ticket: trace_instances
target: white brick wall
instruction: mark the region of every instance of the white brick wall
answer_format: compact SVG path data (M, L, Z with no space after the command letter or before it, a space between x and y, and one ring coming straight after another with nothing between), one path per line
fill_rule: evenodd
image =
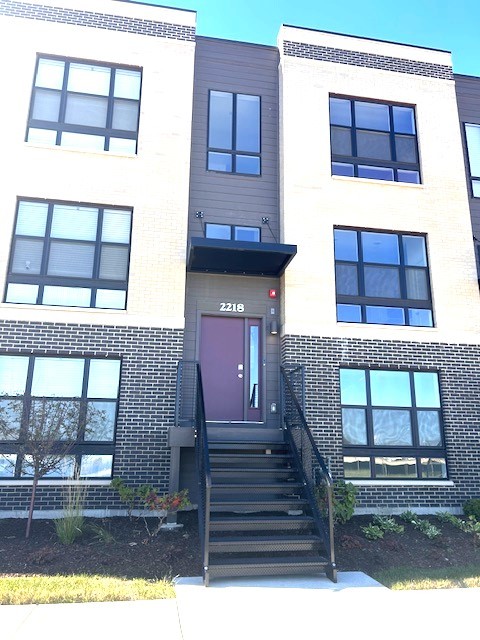
M305 59L281 55L281 124L283 131L281 142L281 182L283 221L283 241L298 244L298 253L286 272L284 283L284 334L416 340L439 342L477 342L480 328L480 304L454 85L452 81L357 66ZM427 238L436 328L422 328L336 323L333 241L333 225L427 233ZM415 105L422 177L421 186L354 178L332 177L330 166L329 93ZM446 53L315 32L284 28L283 37L287 40L392 56L442 65L450 63Z
M0 192L0 209L2 213L2 233L0 237L0 290L3 295L17 196L134 207L133 230L127 311L81 310L0 304L0 318L181 328L184 323L185 264L194 51L193 42L12 17L0 16L0 31L10 37L0 39L4 96L2 101L3 129L2 188ZM107 152L89 152L37 145L24 142L37 53L136 66L143 68L138 155L129 157ZM195 26L195 13L105 0L85 0L81 3L73 0L43 1L33 3Z

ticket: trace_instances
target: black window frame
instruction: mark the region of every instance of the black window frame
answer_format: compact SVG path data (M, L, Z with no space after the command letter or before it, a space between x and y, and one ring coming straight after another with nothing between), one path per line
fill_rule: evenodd
M121 310L125 310L127 306L128 285L130 265L133 218L133 211L132 207L126 207L74 202L59 200L43 200L32 198L18 197L8 265L8 269L3 299L7 303L8 284L26 284L38 286L37 301L34 303L8 302L8 304L28 304L43 305L44 286L52 286L76 288L91 288L90 306L55 304L47 303L48 306L59 306L69 308L82 308L115 309L119 311L119 307L96 307L96 297L98 290L113 290L125 292L125 305ZM52 244L51 231L54 207L60 205L98 209L97 228L95 241L63 238L59 239L53 239L80 245L94 245L93 278L51 275L47 274L50 250ZM15 243L18 238L22 239L43 240L43 248L40 274L29 275L13 273L12 268L15 255ZM16 235L16 229L21 202L48 204L48 209L45 236L32 236L21 234ZM113 247L128 247L126 278L121 280L105 279L99 278L101 251L104 246ZM103 241L101 240L104 210L130 212L130 234L128 244Z
M74 468L73 477L78 477L82 480L96 479L108 481L112 477L115 460L115 448L120 397L120 387L122 376L122 359L118 357L113 358L85 357L70 355L56 355L41 353L21 353L1 352L0 356L28 358L28 366L25 381L25 393L19 396L0 395L1 400L21 399L22 409L19 436L16 440L0 440L0 455L16 455L14 476L0 476L0 480L23 480L32 478L31 474L22 473L24 455L28 455L28 451L24 447L24 441L25 433L28 429L28 422L31 405L34 400L71 401L79 403L79 417L77 438L65 457L74 459ZM54 396L42 397L32 395L32 387L34 372L35 360L42 358L79 360L84 362L81 396L76 397ZM109 398L88 396L88 385L91 365L92 361L119 362L118 392L115 399ZM111 440L85 440L85 434L88 403L97 402L115 403L114 428ZM111 472L110 476L80 476L82 456L105 455L111 456L112 460ZM54 476L46 475L43 479L55 482L65 480L66 476ZM64 451L64 442L53 443L53 451Z
M377 179L387 182L394 182L404 184L422 184L418 138L415 105L409 104L340 95L336 94L330 94L329 99L350 100L351 126L332 124L330 119L331 153L332 175L347 175L342 173L334 173L334 163L353 165L353 177L361 177L365 179ZM357 131L364 131L368 133L389 133L391 160L369 158L357 155ZM356 102L377 104L388 107L390 130L386 131L356 126L355 106ZM397 161L397 153L395 141L395 133L414 139L417 162L415 163ZM401 132L396 132L394 128L393 110L396 107L412 109L416 133L412 134ZM337 128L350 132L352 155L342 155L333 153L332 142L332 128ZM384 168L393 170L393 180L378 178L370 178L366 176L358 176L360 166ZM398 170L413 171L418 173L418 183L398 179Z
M357 265L357 273L358 295L338 294L338 288L337 275L335 274L336 300L337 310L339 305L349 305L360 306L361 314L361 320L356 324L380 324L384 326L408 326L430 328L435 326L435 320L433 308L427 240L427 235L414 232L405 232L366 228L334 226L334 237L336 231L351 231L357 234L357 261L350 261L338 259L334 256L336 273L338 265ZM401 293L401 297L372 297L365 294L364 266L377 267L393 267L398 268ZM399 252L399 264L395 266L391 263L369 262L363 260L362 233L378 233L397 237ZM407 297L406 270L410 268L419 269L425 271L428 296L427 300L412 299ZM403 237L416 237L423 238L425 248L426 266L414 266L406 264L402 241ZM367 322L367 307L391 307L403 309L405 323L389 323ZM431 312L432 324L428 325L410 324L408 309L423 309ZM340 320L337 313L337 322L356 322L352 320Z
M261 242L261 228L253 225L242 225L223 223L219 223L205 222L205 237L207 238L212 237L208 235L208 227L211 226L230 227L230 240L235 240L235 231L238 229L254 229L258 230L259 236L258 241L252 240L247 240L250 242Z
M262 176L262 96L254 94L226 91L222 89L210 89L208 93L208 109L207 142L206 165L207 171L217 173L231 175L232 174L256 178ZM238 96L248 96L258 98L259 104L259 116L258 129L259 147L258 152L246 151L237 148L236 139L237 105ZM228 94L232 96L232 120L231 124L232 132L231 148L222 148L210 146L211 110L211 92ZM211 168L209 163L210 153L216 153L230 155L232 162L232 171L223 171L217 168ZM246 173L241 171L237 171L237 156L247 156L259 159L259 169L258 173Z
M121 138L135 141L135 155L138 151L138 141L143 73L142 68L133 66L116 64L96 61L43 54L38 54L35 66L25 141L28 141L30 128L56 131L56 137L55 146L69 148L61 144L61 140L63 132L70 133L92 135L104 137L104 151L110 151L110 138ZM89 94L77 92L71 92L67 90L70 64L81 64L110 69L110 82L109 93L107 97L108 102L106 127L97 127L88 125L70 124L65 122L65 117L68 93L84 96L95 96L99 94ZM135 131L116 129L112 127L114 96L115 74L117 70L135 71L140 74L139 100L130 98L120 98L125 101L138 103L138 117ZM45 91L61 91L58 121L41 120L33 118L36 88ZM39 63L43 59L62 61L65 64L63 82L61 90L40 87L36 87L36 81ZM74 148L92 152L96 150L87 146ZM120 153L115 150L111 153Z
M475 175L472 173L471 156L470 150L468 145L467 128L469 126L478 128L480 131L480 124L472 122L463 122L463 130L467 160L468 175L469 183L469 189L471 198L480 198L480 175ZM478 181L479 189L479 195L475 195L473 183Z
M384 367L372 368L344 366L339 368L339 386L341 392L341 384L340 371L345 370L353 370L365 372L367 404L341 404L341 414L343 409L360 409L366 412L367 444L353 444L343 442L343 420L341 419L342 426L343 458L368 458L370 466L370 477L360 474L356 477L352 475L345 475L346 480L371 480L391 482L400 479L404 481L420 481L431 482L441 480L448 480L448 464L445 440L445 423L443 414L441 377L439 370L424 369L390 368ZM408 411L410 415L412 445L392 446L374 445L373 410L385 410L397 410ZM370 374L377 371L398 373L403 372L409 374L410 388L412 403L410 407L396 405L390 406L376 405L372 404ZM375 465L376 458L414 458L417 474L415 478L410 477L396 478L377 477ZM414 381L414 373L436 374L440 401L440 407L431 407L417 406ZM418 413L422 411L438 411L441 443L437 446L421 446L419 440ZM424 458L433 459L443 459L445 466L445 477L430 477L422 475L422 462Z

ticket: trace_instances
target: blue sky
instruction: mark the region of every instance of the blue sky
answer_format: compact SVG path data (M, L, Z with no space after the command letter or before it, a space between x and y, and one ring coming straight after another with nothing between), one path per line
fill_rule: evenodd
M200 35L274 45L281 23L436 48L452 51L455 73L480 76L480 0L370 0L181 0L175 1L141 0L145 3L197 10L197 33Z

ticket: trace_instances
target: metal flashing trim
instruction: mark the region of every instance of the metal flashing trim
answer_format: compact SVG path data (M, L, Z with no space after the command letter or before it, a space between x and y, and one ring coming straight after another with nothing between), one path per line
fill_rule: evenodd
M34 4L12 0L0 0L0 15L87 27L106 30L131 33L147 36L195 42L195 27L143 19L65 8Z
M434 78L449 80L454 80L453 71L450 66L406 59L377 54L354 51L291 41L283 41L283 52L286 56L316 60L341 64L357 66Z

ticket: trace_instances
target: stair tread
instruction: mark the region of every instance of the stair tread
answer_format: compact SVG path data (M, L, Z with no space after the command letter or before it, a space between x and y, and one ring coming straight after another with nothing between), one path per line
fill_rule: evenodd
M292 473L296 472L296 468L269 468L247 467L211 467L211 472L218 472L225 473L230 472L234 473L241 472L264 473L268 474L281 473Z
M277 482L244 482L234 483L212 482L212 489L219 488L225 489L232 488L250 488L254 489L269 488L276 488L295 489L303 488L304 484L300 482L293 481L291 482L282 480Z
M313 522L314 520L312 516L304 515L280 516L269 516L253 514L248 516L243 515L241 516L225 516L217 517L212 515L210 522L216 524L226 522L226 523L235 522L241 523L245 521L252 522L260 522L264 521L271 522Z
M210 536L210 544L217 544L215 543L228 544L230 543L235 544L240 542L245 544L261 542L269 542L274 543L283 542L287 543L296 542L321 542L321 538L319 536L312 534L308 534L304 535L299 535L291 536L293 535L270 536L225 536Z
M310 556L302 557L296 556L294 557L291 556L287 557L276 557L228 558L223 558L216 562L211 562L209 569L222 566L228 566L263 565L267 566L272 565L294 566L309 565L317 566L323 568L329 564L327 560L321 557L315 556Z

